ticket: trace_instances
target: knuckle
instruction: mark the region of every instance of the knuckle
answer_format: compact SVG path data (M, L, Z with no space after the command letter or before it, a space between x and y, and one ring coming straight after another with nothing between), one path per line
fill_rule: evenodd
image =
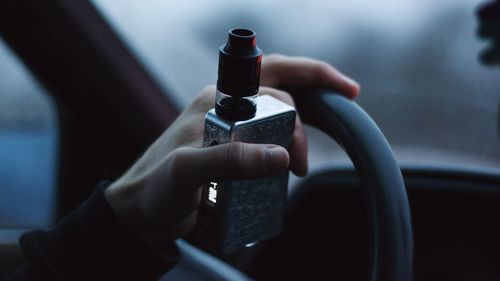
M331 66L327 63L323 61L319 61L317 62L316 73L315 73L318 77L322 77L328 74L331 70Z
M201 95L208 95L215 94L216 86L214 85L209 85L205 87L204 87L201 92Z
M280 96L281 100L291 105L294 105L294 101L291 95L288 93L284 91L278 91L278 92Z
M290 105L294 106L295 104L293 99L291 95L288 93L284 91L276 89L271 89L266 93Z
M186 156L186 152L190 149L183 147L176 149L169 153L167 157L168 165L169 169L168 172L172 181L178 183L179 183L185 171Z
M194 105L203 105L207 103L208 102L213 102L211 101L215 100L215 95L216 89L215 85L209 85L211 86L207 86L203 89L201 91L195 98L193 102Z
M272 53L268 55L265 58L265 60L268 62L272 62L270 63L282 60L284 57L285 56L276 53Z
M245 147L243 143L239 142L235 142L228 145L226 151L226 158L231 166L236 168L240 168L244 166L244 153Z

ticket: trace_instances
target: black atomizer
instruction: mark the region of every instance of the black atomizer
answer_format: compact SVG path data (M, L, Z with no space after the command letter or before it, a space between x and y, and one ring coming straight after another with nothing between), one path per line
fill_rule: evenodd
M291 143L295 125L296 112L293 107L267 95L258 96L262 53L256 44L256 36L254 32L246 29L234 29L229 32L227 43L220 48L217 88L215 107L207 113L205 121L204 146L209 146L238 141L249 143L264 143L275 144L288 148ZM250 244L279 235L283 226L288 180L288 171L279 175L255 180L235 180L220 182L210 182L203 186L198 221L198 237L201 244L216 253L224 255Z

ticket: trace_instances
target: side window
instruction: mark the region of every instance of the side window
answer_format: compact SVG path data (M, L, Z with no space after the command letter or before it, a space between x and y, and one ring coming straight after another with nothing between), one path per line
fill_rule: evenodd
M48 226L52 223L55 207L55 190L57 175L57 149L58 135L55 105L45 91L11 49L0 38L0 241L10 229L23 229Z

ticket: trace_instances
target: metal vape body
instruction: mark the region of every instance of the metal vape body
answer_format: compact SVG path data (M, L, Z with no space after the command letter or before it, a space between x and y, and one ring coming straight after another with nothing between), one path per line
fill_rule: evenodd
M200 241L204 246L217 253L226 254L249 244L278 235L282 230L287 195L288 171L281 174L261 179L245 180L236 180L220 182L211 182L203 186L202 193L202 199L199 211L198 222ZM209 146L231 142L262 143L277 144L288 149L291 143L295 125L296 113L294 108L270 96L266 95L256 97L256 112L253 118L238 121L226 119L218 115L213 108L207 113L205 121L204 146Z

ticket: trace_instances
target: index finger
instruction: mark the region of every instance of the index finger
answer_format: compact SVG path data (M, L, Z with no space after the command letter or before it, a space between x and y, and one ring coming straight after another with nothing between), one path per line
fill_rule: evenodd
M351 99L355 98L359 94L360 88L359 84L352 79L342 73L326 62L304 57L291 57L279 55L271 55L264 58L262 67L261 78L261 85L278 88L284 86L309 87L325 87L340 93Z

